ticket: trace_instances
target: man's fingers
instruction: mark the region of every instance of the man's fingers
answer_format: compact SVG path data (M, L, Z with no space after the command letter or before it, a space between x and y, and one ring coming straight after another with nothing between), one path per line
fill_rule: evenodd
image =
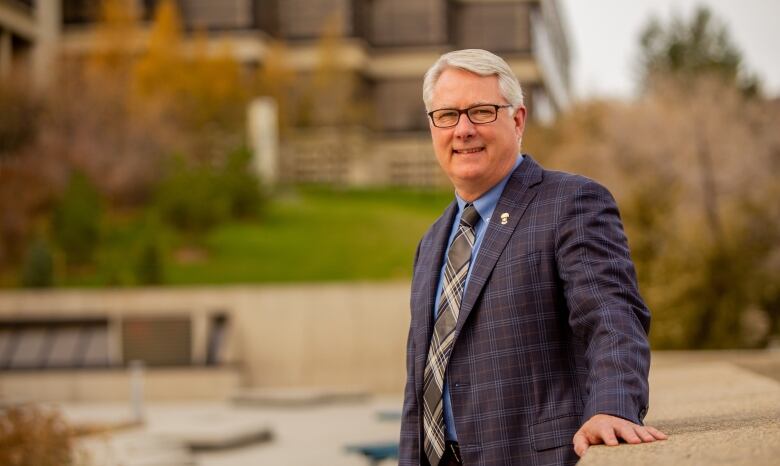
M643 426L612 416L599 414L588 420L572 438L576 455L582 457L590 445L602 443L609 446L618 446L619 438L630 444L639 444L645 442L653 442L657 440L664 440L668 437L662 432L650 426Z
M635 425L631 423L626 422L625 424L622 424L618 427L616 429L621 438L625 440L627 443L632 444L642 443L642 441L635 431Z
M635 426L634 430L637 436L644 442L653 442L656 440L655 436L651 434L647 428L640 426Z
M668 438L666 434L651 426L645 426L646 430L658 440L665 440Z
M615 431L612 426L607 426L599 431L601 438L605 444L610 446L614 446L618 445L618 441L616 436Z
M574 449L576 454L581 457L583 456L589 446L589 443L585 435L579 430L575 435L573 439Z

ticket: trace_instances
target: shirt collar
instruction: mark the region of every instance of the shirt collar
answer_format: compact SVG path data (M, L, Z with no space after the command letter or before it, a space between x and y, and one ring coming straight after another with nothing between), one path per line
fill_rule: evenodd
M504 188L512 174L523 161L523 155L519 153L512 169L507 175L489 190L473 202L474 206L484 223L488 223L504 189ZM459 214L461 214L467 202L460 197L456 192L455 194L459 209Z

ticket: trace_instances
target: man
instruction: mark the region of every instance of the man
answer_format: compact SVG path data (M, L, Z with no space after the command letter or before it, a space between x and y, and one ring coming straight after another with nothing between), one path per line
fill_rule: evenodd
M400 465L573 465L591 444L642 443L666 438L663 433L641 424L647 410L649 354L647 338L650 315L638 292L635 275L615 201L606 189L587 178L543 169L530 156L519 154L526 115L520 85L505 61L485 50L462 50L443 55L425 74L423 92L436 158L455 187L456 198L423 237L416 252L411 298L411 318L407 357L407 380L401 427Z

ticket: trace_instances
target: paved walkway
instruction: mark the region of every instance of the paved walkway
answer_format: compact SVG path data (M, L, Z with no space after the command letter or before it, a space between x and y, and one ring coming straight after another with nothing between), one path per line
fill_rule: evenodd
M197 433L202 439L210 427L216 433L229 429L237 432L257 428L270 428L272 435L271 441L260 441L235 448L193 452L190 457L199 466L249 466L260 465L289 466L324 465L365 466L369 464L361 455L347 452L345 446L354 444L390 442L397 441L399 434L399 420L383 420L379 413L400 411L401 398L375 399L359 402L323 404L319 406L285 407L251 407L214 403L177 403L151 404L146 407L146 424L144 428L119 432L111 438L103 437L92 439L86 444L93 458L102 459L96 464L107 465L182 466L192 464L180 456L183 433ZM75 404L62 406L68 419L79 423L114 422L128 418L129 410L126 406L114 404ZM169 458L182 458L177 462L156 462L162 456L161 447L166 441L171 451ZM398 461L387 461L382 464L396 464ZM105 463L104 458L112 459L112 463ZM124 455L129 459L125 462L120 461Z
M100 462L105 465L230 466L269 465L290 466L325 465L365 466L369 463L360 456L345 450L346 445L396 441L399 433L399 419L386 415L400 410L401 398L372 398L362 401L337 402L303 406L248 406L225 403L170 403L148 405L146 411L147 422L143 429L122 431L111 438L97 438L100 448L95 448L95 439L89 440L97 458L114 458L116 463ZM585 466L682 464L689 465L777 465L780 453L780 352L670 353L655 354L651 371L651 404L647 422L670 434L670 440L651 444L592 447L579 464ZM204 439L230 432L238 434L269 428L273 436L270 441L256 441L231 449L189 452L183 441L194 437ZM116 422L129 419L129 408L123 405L64 405L66 417L77 422ZM135 461L119 462L130 450ZM147 462L139 461L147 453Z

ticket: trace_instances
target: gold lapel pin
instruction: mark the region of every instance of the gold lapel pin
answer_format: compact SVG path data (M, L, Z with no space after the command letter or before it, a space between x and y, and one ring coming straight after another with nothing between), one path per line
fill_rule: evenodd
M509 213L505 213L507 212L500 214L501 219L501 223L502 225L506 225L508 221L509 217Z

